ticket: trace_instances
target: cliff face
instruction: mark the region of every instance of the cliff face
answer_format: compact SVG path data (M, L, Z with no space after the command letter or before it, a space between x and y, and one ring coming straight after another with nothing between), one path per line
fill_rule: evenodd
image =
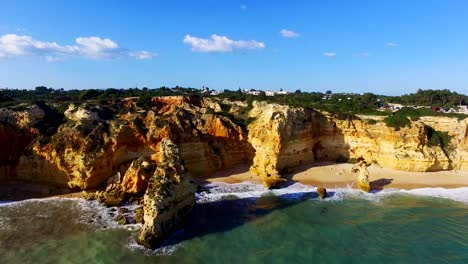
M412 121L410 126L397 130L387 126L382 122L370 122L366 119L340 120L326 113L320 113L312 110L271 104L257 103L249 114L257 119L249 127L249 141L256 151L251 171L265 179L265 184L270 187L281 181L279 176L285 169L314 161L335 161L340 162L362 158L369 162L374 162L384 167L407 171L435 171L455 169L467 169L468 140L467 125L468 119L460 120L444 117L425 117L418 121ZM439 145L432 145L429 141L430 135L434 130L448 133L451 139L450 146L444 148Z
M311 110L294 108L272 104L259 103L255 103L250 115L255 118L255 121L249 125L249 141L255 150L255 156L251 168L251 172L262 177L267 187L273 187L282 181L280 176L286 169L309 163L322 158L333 158L328 156L323 152L324 146L324 138L329 139L326 144L333 145L335 139L339 137L338 132L326 118L321 113Z
M65 112L66 122L58 128L57 132L45 142L34 128L34 122L25 118L18 118L28 114L8 112L9 122L0 122L0 141L9 149L0 161L2 175L0 179L11 179L43 182L83 190L105 187L106 181L117 174L123 177L133 161L142 158L154 161L159 151L158 144L164 139L170 139L179 146L181 154L192 174L198 177L206 177L218 170L227 169L237 164L250 161L254 151L248 143L246 131L226 117L206 113L206 108L202 107L202 100L194 101L186 97L153 98L155 107L148 111L130 111L105 117L103 108L79 107L72 106ZM133 103L129 101L124 103L127 107ZM19 120L22 126L18 126Z
M384 123L379 123L375 125L369 125L363 124L363 121L358 121L354 123L362 128L358 130L351 130L346 137L350 146L351 157L356 158L361 156L370 162L374 162L384 167L407 171L434 171L451 169L452 165L447 152L443 150L440 146L431 146L428 141L428 129L424 123L420 122L412 122L411 126L403 128L397 132L395 129L386 127ZM361 131L366 132L363 136Z
M119 175L129 193L143 193L148 177L137 171L128 172L139 158L153 164L159 153L158 144L164 139L171 139L178 147L188 170L197 178L207 177L217 171L227 169L241 163L251 164L251 171L265 180L265 184L270 187L282 182L281 175L290 168L316 161L339 161L356 160L360 157L384 167L407 171L432 171L453 169L468 170L468 119L462 120L444 117L424 117L397 131L380 121L370 123L367 119L339 120L330 115L307 109L255 102L248 115L253 121L246 129L220 114L213 114L213 110L222 111L221 104L215 100L185 97L161 97L152 99L153 107L148 111L140 111L135 106L135 99L129 99L121 103L121 108L129 111L109 113L104 107L70 107L65 113L65 121L51 137L44 138L36 127L45 119L45 113L38 106L23 112L0 110L0 142L4 150L0 155L0 180L12 179L42 182L83 190L104 188L109 178ZM429 143L430 129L449 133L451 139L449 148L443 148ZM230 112L238 114L249 106L245 103L232 103Z

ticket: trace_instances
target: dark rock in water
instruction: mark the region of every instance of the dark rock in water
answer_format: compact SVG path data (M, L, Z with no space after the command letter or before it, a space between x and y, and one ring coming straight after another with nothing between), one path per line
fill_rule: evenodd
M143 223L144 219L143 220L144 212L143 207L138 207L140 208L135 209L135 222L137 223L141 223L139 224Z
M120 225L124 225L129 223L128 222L126 218L126 217L119 213L115 219L115 221L117 221Z
M320 198L323 199L327 197L327 192L325 188L324 187L320 187L317 189L317 193Z
M119 208L119 214L123 214L128 213L129 209L124 207L120 207L122 208Z
M113 212L117 211L117 209L115 208L111 208L110 211Z

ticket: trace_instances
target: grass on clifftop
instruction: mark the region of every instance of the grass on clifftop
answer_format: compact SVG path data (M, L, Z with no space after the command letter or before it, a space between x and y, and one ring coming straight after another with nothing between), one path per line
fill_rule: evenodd
M416 109L411 107L403 107L402 109L387 116L384 120L387 126L392 127L398 130L411 124L410 120L412 121L416 121L425 116L442 116L454 118L459 118L457 119L462 120L468 117L467 115L454 113L446 113L438 112L428 108L420 108Z

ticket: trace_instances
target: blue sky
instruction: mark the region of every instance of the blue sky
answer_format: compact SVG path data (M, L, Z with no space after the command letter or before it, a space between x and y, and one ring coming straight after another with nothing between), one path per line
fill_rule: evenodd
M461 0L389 1L362 0L320 1L265 1L202 0L196 1L90 0L70 1L44 0L38 1L10 0L0 2L0 87L21 88L29 89L39 85L69 89L100 88L154 87L175 85L196 87L207 86L218 90L243 88L301 90L305 91L372 92L382 94L401 94L423 89L448 89L468 94L468 1Z

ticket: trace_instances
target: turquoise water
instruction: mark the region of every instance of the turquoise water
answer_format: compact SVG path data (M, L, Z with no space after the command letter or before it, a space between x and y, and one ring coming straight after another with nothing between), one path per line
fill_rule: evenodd
M331 191L331 199L319 200L313 192L314 188L297 185L287 189L274 192L266 192L253 185L224 185L213 185L210 192L200 194L190 222L166 242L165 246L155 251L148 251L136 246L133 239L139 226L118 227L112 220L115 214L110 209L102 207L95 203L76 200L48 199L0 205L0 263L468 263L468 189L447 190L443 189L426 189L409 192L395 191L372 194L343 189Z

